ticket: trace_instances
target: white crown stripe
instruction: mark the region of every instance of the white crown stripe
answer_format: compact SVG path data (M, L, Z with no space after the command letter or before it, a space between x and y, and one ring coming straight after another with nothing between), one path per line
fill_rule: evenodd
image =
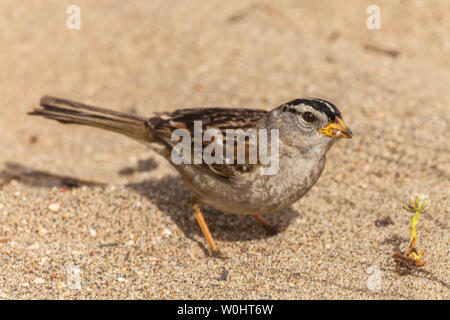
M320 102L325 105L329 108L331 112L335 113L335 109L326 101L321 99L312 99L315 101Z

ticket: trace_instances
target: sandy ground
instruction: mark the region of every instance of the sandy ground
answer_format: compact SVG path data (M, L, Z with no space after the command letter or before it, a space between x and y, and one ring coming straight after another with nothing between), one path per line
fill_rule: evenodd
M374 1L278 1L276 5L268 1L119 1L76 1L81 8L81 30L66 29L66 7L75 1L0 1L0 129L0 298L9 299L132 299L216 298L327 299L449 299L450 285L449 257L450 155L449 130L450 112L450 6L448 1L387 1L380 1L383 29L375 31L366 29L366 8ZM273 107L296 97L320 96L336 103L356 136L350 141L341 141L330 150L326 169L316 186L290 209L265 217L279 225L279 233L270 237L250 218L223 214L211 209L204 213L214 236L229 258L225 261L208 257L204 239L188 208L189 192L169 164L138 143L117 135L88 128L69 127L41 119L27 117L24 113L36 106L42 94L55 95L143 115L184 107L217 106ZM435 207L418 222L418 248L426 250L424 268L407 272L396 265L392 255L408 248L410 214L400 208L412 192L428 194Z

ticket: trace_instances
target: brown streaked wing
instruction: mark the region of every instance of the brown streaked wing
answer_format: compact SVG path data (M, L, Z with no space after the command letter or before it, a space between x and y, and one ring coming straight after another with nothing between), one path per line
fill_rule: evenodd
M149 125L158 136L160 140L170 148L178 144L178 141L171 141L172 132L177 129L185 129L189 131L191 138L191 150L194 150L194 121L202 121L202 137L205 130L211 128L216 128L222 132L224 146L226 142L226 129L240 129L244 130L262 128L264 124L263 120L268 111L263 110L249 109L205 108L206 109L196 108L194 109L182 109L169 113L162 113L148 120ZM249 164L248 150L250 148L248 139L246 139L246 159L245 164L212 164L208 165L204 163L195 166L208 171L212 174L224 178L229 179L246 172L249 172L260 166L259 159L256 164ZM201 140L201 144L203 149L211 142ZM237 153L237 145L234 143L235 160ZM192 154L192 164L193 162L193 152Z

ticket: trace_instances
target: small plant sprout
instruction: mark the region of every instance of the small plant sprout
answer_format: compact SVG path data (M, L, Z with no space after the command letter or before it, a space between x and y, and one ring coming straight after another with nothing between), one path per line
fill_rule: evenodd
M425 196L413 195L415 196L410 197L407 205L403 205L403 208L409 212L414 213L414 215L410 223L410 237L409 250L406 255L406 259L409 260L410 264L416 266L422 266L426 263L420 260L425 253L422 249L419 253L416 248L417 236L416 227L419 220L420 215L430 210L432 206L430 200Z

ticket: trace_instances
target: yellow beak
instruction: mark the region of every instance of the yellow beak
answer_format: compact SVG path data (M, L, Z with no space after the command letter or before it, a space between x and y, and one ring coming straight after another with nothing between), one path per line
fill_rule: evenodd
M353 134L351 130L344 123L340 117L336 116L335 118L335 122L331 123L329 123L326 127L319 129L319 132L326 134L328 136L335 138L352 138Z

